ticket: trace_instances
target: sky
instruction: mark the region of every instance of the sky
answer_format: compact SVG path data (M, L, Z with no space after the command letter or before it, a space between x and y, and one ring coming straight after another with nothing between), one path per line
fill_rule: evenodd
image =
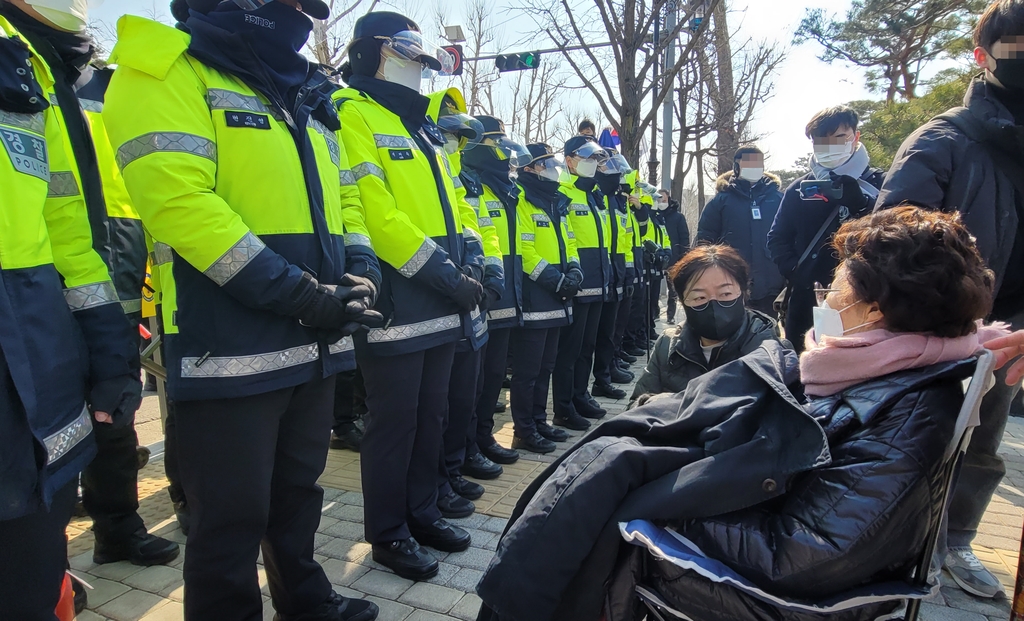
M804 137L803 129L810 117L818 110L833 105L859 99L882 98L866 89L863 71L839 62L828 64L817 59L821 49L813 43L791 46L793 34L807 8L823 8L834 14L844 14L849 5L849 0L729 0L729 20L738 42L748 39L775 41L788 49L787 58L776 76L774 97L760 108L753 122L752 132L761 137L757 144L767 153L767 168L772 169L786 169L798 158L810 153L810 142ZM91 19L112 24L123 13L150 15L156 10L166 15L167 0L106 0L91 10ZM521 12L508 9L510 0L495 1L494 20L503 28L502 41L515 41L536 31L535 23ZM450 3L451 23L460 23L463 2ZM566 97L585 98L590 96L584 91L573 90ZM406 0L406 6L416 6L415 0ZM419 18L430 20L427 14Z

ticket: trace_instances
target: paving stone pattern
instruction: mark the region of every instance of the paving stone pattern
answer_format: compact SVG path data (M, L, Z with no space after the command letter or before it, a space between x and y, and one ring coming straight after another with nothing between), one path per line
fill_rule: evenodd
M518 498L528 484L582 434L570 431L572 438L549 456L526 453L496 481L481 481L487 491L476 503L477 513L463 520L451 520L471 533L474 542L468 551L450 554L433 551L440 563L439 575L427 582L417 583L400 578L370 559L370 547L363 538L361 485L358 454L346 451L331 451L320 482L325 490L323 513L317 537L316 556L336 590L344 596L369 598L380 606L380 621L473 621L481 603L473 591L495 549L500 534ZM140 513L151 531L182 543L182 554L168 566L140 568L126 562L97 566L91 562L93 540L88 518L75 518L68 529L72 571L90 584L89 609L77 618L81 621L176 621L182 619L183 590L181 568L187 549L167 495L162 459L154 459L139 475ZM1001 450L1008 472L987 512L974 546L978 556L999 578L1012 595L1024 516L1024 419L1010 419ZM1010 609L1007 599L981 600L962 593L944 573L941 593L922 607L922 621L1007 621ZM504 446L511 446L513 428L509 412L496 415L496 438ZM264 595L264 618L270 621L274 616L261 563L257 566ZM627 400L597 399L612 417L626 409ZM642 368L642 361L632 366L637 378Z

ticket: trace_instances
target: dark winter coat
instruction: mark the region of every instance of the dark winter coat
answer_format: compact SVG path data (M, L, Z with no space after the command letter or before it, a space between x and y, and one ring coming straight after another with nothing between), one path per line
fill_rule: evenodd
M962 380L973 373L974 360L940 364L892 374L866 382L833 396L812 400L806 410L822 424L828 437L831 464L794 476L785 495L773 502L718 517L675 521L674 528L710 558L717 559L767 593L797 601L814 602L872 583L908 580L926 539L932 508L942 501L941 470L944 453L955 432L957 413L963 402ZM691 571L648 556L638 578L693 621L713 621L742 618L757 621L819 621L825 617L780 610L730 586L715 584ZM839 621L866 621L895 606L878 603L826 617ZM636 570L640 559L632 558L623 564ZM611 614L608 621L641 618ZM623 610L634 604L623 601Z
M690 231L685 217L676 209L670 208L664 212L665 224L671 242L672 264L677 262L690 250Z
M1022 271L1022 266L1011 265L1010 257L1020 226L1017 210L1015 188L1008 176L996 164L989 148L969 138L958 128L946 120L932 119L908 137L898 151L878 199L876 209L888 208L907 202L926 208L960 212L964 222L976 239L981 255L997 276L997 301L993 313L996 318L1007 318L1020 308L1003 308L999 298L1004 297L1001 288L1009 270ZM993 94L993 88L980 76L970 84L964 99L965 105L973 115L995 132L1015 133L1018 129L1010 112Z
M767 246L768 233L771 227L783 197L778 176L767 174L759 181L753 184L741 179L734 179L731 171L719 176L716 186L718 192L706 205L699 221L696 242L723 243L735 248L749 265L751 272L751 299L760 300L769 296L775 297L784 287L784 281L775 263L771 260Z
M825 433L784 386L797 382L797 356L770 341L753 354L691 381L686 392L645 405L600 425L532 482L520 499L494 557L477 590L484 602L479 621L597 621L606 599L606 588L621 547L627 545L620 537L617 522L632 519L684 519L728 514L782 496L792 476L830 461ZM722 494L723 482L728 482L729 493Z
M710 363L705 357L697 334L684 323L666 328L655 344L651 357L632 393L631 400L635 401L640 395L683 392L691 380L737 359L758 349L765 341L778 340L775 320L760 312L747 309L747 320L740 329L721 345L712 351Z

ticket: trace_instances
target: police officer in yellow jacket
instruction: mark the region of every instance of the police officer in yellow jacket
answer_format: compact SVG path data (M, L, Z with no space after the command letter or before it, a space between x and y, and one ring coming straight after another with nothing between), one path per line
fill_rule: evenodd
M533 159L519 171L518 181L522 189L516 210L523 262L523 327L515 330L510 339L513 357L510 397L514 431L513 448L542 454L555 451L557 442L567 441L568 433L548 425L546 412L549 386L559 345L559 333L573 322L574 300L584 281L576 245L567 221L571 199L559 190L559 180L565 173L563 164L546 144L527 145Z
M55 95L56 76L17 28L0 14L0 220L0 365L0 609L4 618L32 621L53 619L68 558L65 531L75 503L78 474L96 452L93 429L100 424L121 427L129 424L141 400L137 351L104 261L94 249L94 241L64 119L49 100ZM84 26L84 17L54 10L47 19L26 4L18 7L51 24L74 32Z
M373 559L409 579L428 579L438 572L438 561L419 544L450 552L462 550L470 545L469 533L444 521L437 507L437 478L451 369L457 341L478 338L487 328L478 307L485 294L481 283L470 275L472 255L482 250L472 226L476 214L460 211L442 131L426 116L430 101L420 93L422 69L450 69L453 59L443 49L425 42L416 23L404 16L389 12L370 12L357 20L342 77L350 86L337 94L342 136L365 209L367 227L381 262L383 281L377 308L385 317L385 326L360 335L356 347L366 387L368 411L361 455L366 540L373 545Z
M611 253L609 249L611 234L611 224L606 211L599 208L595 177L598 168L607 158L605 151L591 138L577 135L566 142L564 151L569 174L561 183L560 191L571 199L568 222L580 255L584 280L574 300L574 323L562 330L552 388L553 394L554 424L576 430L587 430L591 425L585 418L599 418L606 413L590 398L588 391L601 312L612 285Z
M325 464L331 428L335 373L354 367L352 334L365 324L379 325L380 315L369 310L379 283L379 273L344 150L337 140L338 118L329 96L337 88L300 53L313 27L310 17L327 18L327 5L317 0L188 0L191 12L183 31L130 15L118 23L119 39L110 60L119 65L108 89L103 114L128 191L149 232L172 249L177 310L173 320L179 332L167 340L168 394L175 401L182 480L191 510L189 549L184 566L186 619L261 619L263 605L255 569L261 542L277 619L370 620L378 614L374 603L338 596L312 554L324 494L315 483Z
M77 174L93 229L107 233L99 236L96 250L106 259L121 306L136 326L141 313L141 296L146 267L146 247L142 225L127 195L100 115L105 89L113 70L98 70L90 64L95 46L87 31L68 32L41 21L12 4L0 4L0 13L16 26L50 68L55 78L55 92L50 104L66 123ZM137 478L138 474L137 437L133 424L114 429L106 425L96 428L97 455L82 473L83 504L92 521L95 540L94 562L99 564L127 560L143 565L166 563L177 557L180 548L177 543L149 534L138 512ZM69 185L68 192L77 189Z

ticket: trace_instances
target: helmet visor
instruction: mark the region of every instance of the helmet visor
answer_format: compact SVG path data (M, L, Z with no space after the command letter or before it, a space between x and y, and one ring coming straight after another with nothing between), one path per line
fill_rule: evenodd
M409 60L421 62L434 71L450 74L454 69L455 59L450 53L439 46L426 40L419 32L406 30L389 37L376 37L383 40L385 45L399 55Z
M556 155L547 155L526 164L526 166L530 166L539 177L552 181L560 181L565 171L564 163Z
M625 158L620 154L616 153L600 164L598 170L605 174L626 174L631 170Z
M444 132L465 140L462 150L467 150L479 144L483 138L484 130L482 123L476 119L464 113L455 113L451 114L443 114L438 118L437 125Z
M518 168L527 165L531 161L532 157L528 149L502 134L491 134L485 136L487 145L495 149L496 156L501 160L508 160L511 168Z
M574 151L571 155L584 159L593 159L597 160L599 164L606 162L609 159L607 154L601 146L595 142L588 142Z

